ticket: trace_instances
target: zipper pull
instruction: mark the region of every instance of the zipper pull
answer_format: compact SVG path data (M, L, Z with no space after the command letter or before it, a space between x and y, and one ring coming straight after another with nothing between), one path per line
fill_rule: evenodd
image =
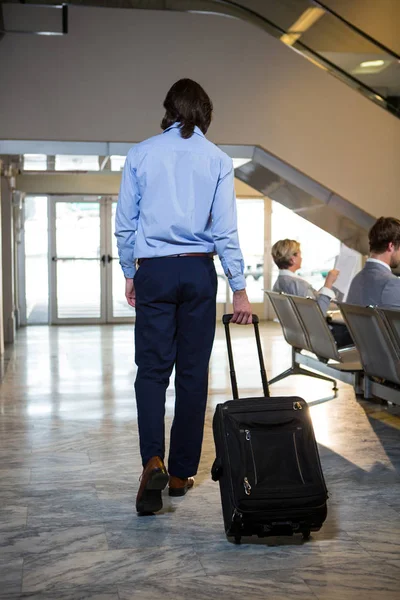
M245 477L243 483L245 491L245 494L249 496L251 493L251 489L252 489L247 477Z
M249 441L251 440L251 434L249 430L245 430L245 432L246 440Z
M303 408L302 404L299 402L294 402L293 405L293 410L302 410Z

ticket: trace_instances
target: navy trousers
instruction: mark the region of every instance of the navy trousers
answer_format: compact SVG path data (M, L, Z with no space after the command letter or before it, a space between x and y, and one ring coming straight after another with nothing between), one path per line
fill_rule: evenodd
M213 259L206 257L178 257L156 258L143 261L134 278L136 295L135 358L138 369L135 383L141 456L144 466L152 456L159 456L164 459L165 451L165 436L164 423L166 392L172 370L175 365L175 413L171 430L168 468L170 475L185 478L196 474L201 453L208 384L208 368L215 332L217 279Z

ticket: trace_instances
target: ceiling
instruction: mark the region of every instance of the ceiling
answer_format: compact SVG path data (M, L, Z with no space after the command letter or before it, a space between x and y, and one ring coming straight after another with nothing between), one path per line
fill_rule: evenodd
M337 67L349 73L359 81L381 95L400 97L400 61L369 40L355 32L337 18L326 12L310 26L306 27L299 37L299 41ZM277 37L281 37L283 31L289 31L298 23L305 11L314 5L311 0L223 0L69 0L68 5L156 10L215 12L234 16L248 20L262 27ZM371 34L379 36L380 41L400 50L400 0L325 0L326 5ZM15 7L4 8L6 27L10 28L7 23L7 19L23 19L23 14L29 17L24 22L34 22L34 12L42 9L28 5L36 4L38 0L26 0L22 6L19 0L7 0ZM383 68L369 70L365 72L360 71L360 64L370 60L384 60ZM52 14L45 18L60 21L60 17L55 10L46 10ZM60 0L40 0L41 5L56 5ZM18 10L19 16L14 17ZM277 26L272 28L271 23Z

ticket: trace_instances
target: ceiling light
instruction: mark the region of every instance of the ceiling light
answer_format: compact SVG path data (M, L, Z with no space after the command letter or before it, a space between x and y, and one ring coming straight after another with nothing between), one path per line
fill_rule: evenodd
M371 60L369 61L365 61L360 64L360 67L363 68L379 67L384 65L386 61L382 60Z
M291 33L289 34L285 34L281 36L280 41L289 46L293 46L297 40L301 37L301 33L293 34L295 33Z
M313 7L305 10L302 14L290 27L286 34L281 36L280 40L287 45L291 46L309 29L325 14L325 10L321 8L317 7Z

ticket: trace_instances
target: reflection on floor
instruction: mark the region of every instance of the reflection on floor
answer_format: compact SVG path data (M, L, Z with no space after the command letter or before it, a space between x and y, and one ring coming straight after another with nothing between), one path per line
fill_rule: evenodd
M134 502L140 472L135 411L132 389L135 374L132 327L128 326L30 328L19 332L0 392L0 599L28 598L38 600L102 600L155 599L176 600L241 599L398 600L400 584L400 502L399 485L400 443L399 418L389 414L383 407L356 400L350 386L340 385L339 398L315 405L312 414L330 495L328 521L322 530L305 543L295 538L247 541L239 547L228 542L224 536L218 488L210 479L209 472L214 453L210 421L216 404L230 397L223 331L218 329L210 372L210 399L205 431L204 449L196 487L185 498L171 499L166 495L162 514L141 519L135 515ZM235 328L239 385L245 394L258 394L259 382L251 328ZM278 325L272 323L261 327L269 376L284 370L291 357ZM273 395L300 395L311 401L332 394L328 383L297 376L273 386ZM173 411L173 388L168 391L167 418L170 422Z
M44 302L38 302L28 311L27 318L28 325L44 324L48 323L49 319L48 308L48 304Z

